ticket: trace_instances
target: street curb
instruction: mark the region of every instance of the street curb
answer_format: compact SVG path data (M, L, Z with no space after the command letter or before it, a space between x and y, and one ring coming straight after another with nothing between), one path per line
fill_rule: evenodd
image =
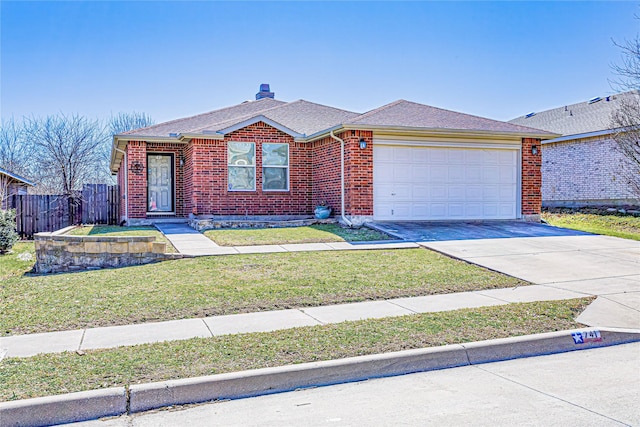
M467 365L468 361L464 348L459 345L449 345L440 347L412 350L326 361L252 370L187 379L137 385L133 385L130 390L130 409L132 413L170 405L208 401L234 399L289 391L297 389L358 381L379 377L393 376L405 373L427 371Z
M126 412L127 397L125 387L109 388L37 398L5 402L0 403L0 424L4 427L38 427L94 419L107 416L120 415Z
M3 426L39 426L92 419L108 416L139 412L169 406L248 397L289 391L302 388L316 387L470 365L616 345L640 341L640 330L611 328L585 328L578 329L428 348L269 368L128 386L128 392L122 387L0 403L0 418Z

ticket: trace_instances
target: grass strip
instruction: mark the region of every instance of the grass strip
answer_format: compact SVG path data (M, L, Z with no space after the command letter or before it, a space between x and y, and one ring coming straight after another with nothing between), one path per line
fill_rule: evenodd
M0 300L2 316L0 335L10 335L207 316L404 297L510 287L527 285L527 282L484 269L425 249L308 252L241 255L184 259L133 267L39 276L19 275L34 262L17 261L23 250L33 254L33 245L16 245L14 253L0 257L0 270L5 277L5 266L16 269L0 281Z
M349 322L329 325L297 328L273 332L232 335L134 346L115 349L88 351L83 355L67 352L59 354L40 355L28 358L11 358L3 360L0 372L0 400L4 401L79 391L269 367L412 349L570 329L581 326L573 320L591 302L592 298L512 304L498 307L488 307Z
M550 224L554 226L573 229L587 232L597 234L636 240L640 240L640 217L629 216L607 215L588 214L578 213L543 213L542 218Z
M177 251L166 237L158 230L154 227L150 226L144 226L126 227L114 226L99 225L95 226L83 226L75 228L68 232L69 235L86 236L102 236L106 237L115 236L154 236L156 242L161 242L166 243L166 251L169 253L176 253Z
M358 229L344 228L337 224L318 224L309 226L281 228L247 229L222 229L205 231L204 235L221 246L275 245L280 244L311 243L351 242L388 240L392 238L386 234L363 227Z

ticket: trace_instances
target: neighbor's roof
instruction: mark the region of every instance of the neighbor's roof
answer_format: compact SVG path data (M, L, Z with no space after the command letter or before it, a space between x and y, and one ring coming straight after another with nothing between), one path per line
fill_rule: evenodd
M21 182L30 186L36 186L36 184L29 180L9 171L5 169L0 167L0 174L5 175L13 179L13 180Z
M404 100L399 100L363 114L349 121L350 124L381 127L398 127L432 129L472 131L523 134L549 134L549 137L553 137L553 133L542 132L538 129L523 126L438 108Z
M612 114L620 107L622 101L640 96L637 90L613 95L593 98L592 100L535 113L513 119L509 123L527 126L565 135L575 135L603 131L611 129Z

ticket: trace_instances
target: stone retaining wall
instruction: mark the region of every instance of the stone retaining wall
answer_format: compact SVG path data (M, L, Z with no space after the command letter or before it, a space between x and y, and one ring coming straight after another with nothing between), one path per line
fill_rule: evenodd
M160 242L155 242L155 237L149 236L113 237L82 236L65 235L58 232L52 233L38 233L34 235L36 254L35 273L48 273L67 272L140 265L165 260L182 258L183 254L166 253L166 243Z

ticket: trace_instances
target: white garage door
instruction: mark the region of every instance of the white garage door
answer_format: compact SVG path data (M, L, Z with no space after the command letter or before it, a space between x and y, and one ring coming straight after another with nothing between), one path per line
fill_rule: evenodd
M517 218L518 176L518 149L486 149L419 147L382 145L374 145L374 219L382 220L513 219Z

